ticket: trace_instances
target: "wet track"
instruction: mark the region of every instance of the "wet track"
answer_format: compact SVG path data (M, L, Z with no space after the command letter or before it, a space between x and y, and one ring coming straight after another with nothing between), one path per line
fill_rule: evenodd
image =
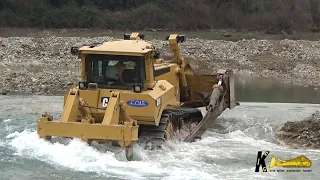
M66 140L56 139L54 143L49 143L39 139L36 133L36 121L44 111L48 111L58 119L62 109L63 97L42 96L28 97L0 96L0 179L135 179L268 179L317 179L320 174L320 151L294 150L280 145L274 138L274 133L278 124L290 120L299 120L320 109L320 105L312 104L242 103L232 111L228 110L224 112L204 135L202 140L192 143L179 143L167 142L167 148L160 151L146 151L136 146L135 153L137 161L127 162L123 151L114 147L98 145L91 147L77 140ZM283 160L293 158L302 154L307 156L312 162L312 172L254 173L257 153L258 150L270 150L270 155L265 159L268 167L272 155Z

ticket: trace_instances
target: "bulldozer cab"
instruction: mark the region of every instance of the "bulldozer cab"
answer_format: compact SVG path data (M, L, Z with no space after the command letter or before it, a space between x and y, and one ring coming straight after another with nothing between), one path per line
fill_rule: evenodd
M145 60L144 56L135 56L119 55L97 54L88 54L85 58L85 63L86 83L96 83L99 88L106 89L118 89L129 90L136 86L140 86L143 90L145 79Z
M140 92L154 87L155 83L154 80L153 59L157 57L157 51L151 43L146 41L141 41L140 37L143 37L138 34L134 37L135 34L128 36L125 35L124 40L100 43L96 43L88 45L84 45L81 47L71 47L71 53L78 55L81 60L82 72L82 79L79 83L79 89L98 89L132 90Z

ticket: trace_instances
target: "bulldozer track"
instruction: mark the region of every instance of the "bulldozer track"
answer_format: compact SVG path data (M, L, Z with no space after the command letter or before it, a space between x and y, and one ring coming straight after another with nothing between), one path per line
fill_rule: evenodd
M195 121L198 123L201 121L202 117L201 111L199 109L189 108L181 108L179 109L168 109L164 110L161 116L161 118L158 126L150 125L140 125L139 132L140 132L139 137L139 141L137 142L141 143L146 144L146 148L148 147L152 149L157 148L161 148L164 142L165 143L168 139L168 131L167 133L168 124L172 124L174 130L182 128L184 120L188 120Z

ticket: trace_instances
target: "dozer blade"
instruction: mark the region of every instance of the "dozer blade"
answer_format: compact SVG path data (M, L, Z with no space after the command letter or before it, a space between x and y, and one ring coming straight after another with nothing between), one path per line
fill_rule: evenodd
M201 107L206 106L207 113L203 116L200 109L197 108L197 105L193 104L194 102L182 104L184 105L179 108L175 109L167 109L163 111L160 122L159 126L147 125L140 125L139 143L147 144L145 148L152 149L157 148L161 148L162 144L171 139L179 140L186 142L191 142L201 137L208 127L217 117L221 115L226 108L232 109L237 105L234 99L234 84L232 71L219 70L218 73L216 84L214 84L212 88L212 92L208 94L208 102L204 103Z
M229 92L229 109L231 109L239 105L239 104L240 103L236 102L235 97L235 93L234 78L233 71L228 71Z
M219 81L216 85L213 86L213 90L211 94L209 105L206 108L207 112L205 116L203 118L192 131L184 140L184 142L191 142L198 138L200 138L202 134L206 131L211 122L213 122L217 117L221 115L226 108L230 108L231 109L235 107L237 105L235 101L234 90L234 82L233 75L232 71L228 71L228 74L221 72L218 71L218 75ZM226 103L225 99L225 96L227 92L229 98L228 99ZM223 87L223 83L228 83L224 86ZM226 88L228 89L223 89Z

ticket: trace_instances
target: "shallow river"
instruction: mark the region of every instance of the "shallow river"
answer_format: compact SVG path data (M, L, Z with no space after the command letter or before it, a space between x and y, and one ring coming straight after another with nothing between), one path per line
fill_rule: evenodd
M278 103L239 102L242 104L232 110L225 111L204 135L202 140L192 143L178 143L168 142L167 148L160 151L150 151L144 150L137 146L135 148L136 161L130 162L125 161L124 152L113 147L98 145L89 146L77 140L59 140L55 143L49 143L39 139L36 133L36 121L43 112L47 111L58 118L62 110L62 104L63 98L58 96L36 96L32 97L10 96L0 96L0 179L50 179L152 179L166 179L170 180L183 179L317 179L320 175L320 151L294 150L279 144L274 138L275 129L280 123L302 119L320 108L320 104ZM311 172L260 172L254 172L258 150L265 151L269 150L270 154L266 159L267 169L272 155L284 161L300 155L306 155L312 162ZM238 97L245 102L245 96ZM238 88L237 92L245 91ZM311 99L319 98L319 96Z

